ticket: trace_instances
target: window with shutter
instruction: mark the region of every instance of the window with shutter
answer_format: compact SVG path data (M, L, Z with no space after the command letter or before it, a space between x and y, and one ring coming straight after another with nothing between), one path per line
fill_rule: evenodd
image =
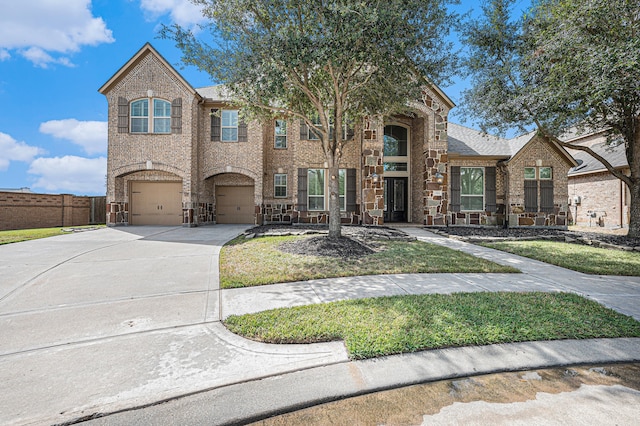
M172 101L171 108L171 133L176 134L182 134L182 98L177 98Z
M237 129L238 135L238 142L247 142L248 140L248 127L244 120L242 119L241 118L238 124L238 131Z
M452 212L460 212L460 166L453 166L450 168L451 190L451 199L450 208Z
M300 140L308 140L308 127L303 120L300 120Z
M549 213L554 213L554 186L552 180L540 180L540 208L542 212Z
M355 212L357 207L356 202L357 189L356 188L356 169L346 169L346 183L347 187L346 190L347 195L346 204L346 210L350 212Z
M211 119L211 141L221 141L221 123L219 113L218 115L219 109L211 109L210 113Z
M129 133L129 104L127 99L123 97L118 97L118 133Z
M538 189L537 180L525 180L524 183L525 207L525 212L538 212Z
M307 211L307 182L308 168L298 168L298 196L297 211Z
M496 212L497 208L496 203L496 167L485 167L485 210L488 212Z

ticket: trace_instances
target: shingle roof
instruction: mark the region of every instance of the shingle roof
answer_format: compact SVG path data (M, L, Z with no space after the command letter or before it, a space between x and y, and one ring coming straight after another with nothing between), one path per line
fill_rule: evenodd
M620 144L616 146L609 146L604 142L592 146L592 149L606 160L615 168L621 168L628 167L628 163L626 157L624 144ZM584 151L578 151L572 155L580 164L576 167L570 169L568 175L571 176L580 174L596 172L606 170L603 164Z
M528 133L511 139L506 139L491 135L485 134L480 131L450 122L448 125L448 136L449 152L457 154L461 156L488 156L509 158L513 156L523 148L534 136L535 132Z
M199 88L195 89L198 94L204 98L205 98L217 101L228 101L232 100L231 94L225 85L219 84L221 85L216 85Z

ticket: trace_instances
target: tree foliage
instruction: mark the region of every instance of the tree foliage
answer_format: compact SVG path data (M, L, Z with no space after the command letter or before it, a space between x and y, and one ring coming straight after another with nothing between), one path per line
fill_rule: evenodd
M566 147L588 152L629 187L631 194L630 236L640 237L640 0L537 0L526 14L516 21L509 18L513 0L491 0L483 5L484 17L465 26L464 39L471 53L464 63L475 84L464 95L466 111L478 119L484 130L504 131L515 126L524 129L534 126L547 137ZM588 147L565 142L560 136L570 131L584 132L605 131L611 144L623 143L631 173L626 175Z
M264 121L279 117L300 119L319 136L331 176L336 173L346 141L342 131L331 132L330 128L343 129L345 125L356 126L366 117L403 111L409 100L418 99L423 85L446 81L452 70L453 58L446 36L455 19L445 8L453 0L191 0L203 8L204 15L209 19L204 34L210 36L205 42L203 34L176 26L163 28L162 35L174 39L183 53L183 61L209 73L214 81L225 84L247 115ZM339 236L339 211L336 180L336 187L330 189L330 235Z

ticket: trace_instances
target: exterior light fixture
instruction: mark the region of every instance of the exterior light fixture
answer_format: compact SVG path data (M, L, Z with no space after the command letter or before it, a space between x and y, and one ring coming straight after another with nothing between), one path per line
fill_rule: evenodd
M439 172L438 171L435 175L435 179L436 183L441 184L445 183L444 182L444 176Z
M374 183L380 182L379 181L379 176L378 174L374 172L371 176Z

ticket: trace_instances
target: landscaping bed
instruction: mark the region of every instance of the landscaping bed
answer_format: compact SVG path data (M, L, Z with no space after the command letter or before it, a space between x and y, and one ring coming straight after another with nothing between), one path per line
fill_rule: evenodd
M630 238L625 235L601 232L593 232L582 230L567 230L543 228L513 228L457 226L438 228L425 228L430 231L438 234L475 243L508 241L509 240L527 240L542 239L588 245L596 247L629 251L640 251L640 238Z

